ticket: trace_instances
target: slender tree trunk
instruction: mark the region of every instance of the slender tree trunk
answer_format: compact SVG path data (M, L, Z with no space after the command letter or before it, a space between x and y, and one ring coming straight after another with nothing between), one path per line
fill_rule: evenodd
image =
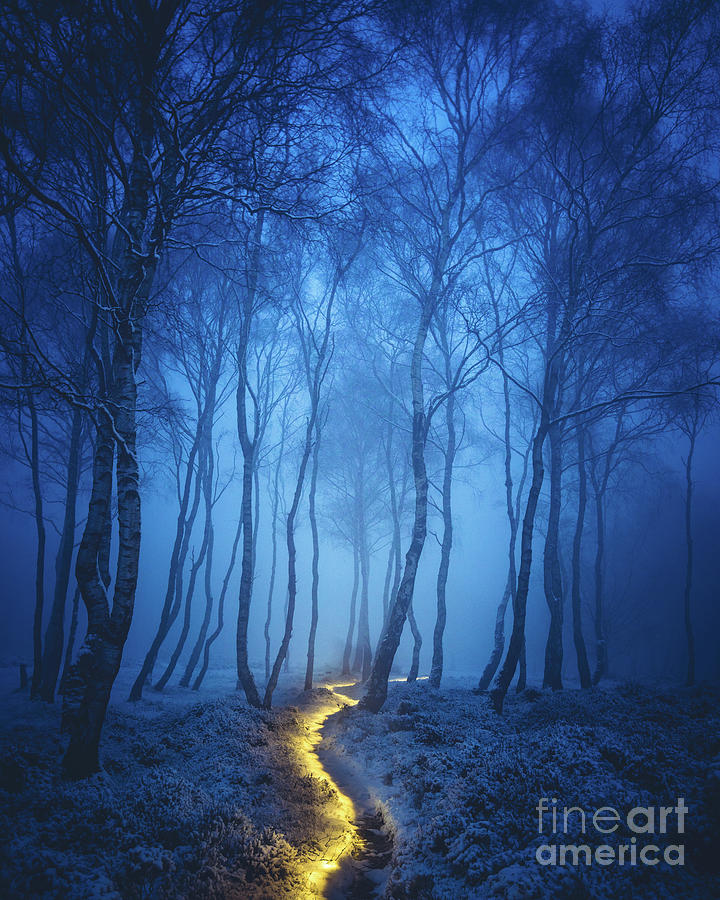
M104 413L98 432L89 511L76 565L76 575L88 614L88 629L82 646L69 672L63 704L62 728L70 737L63 764L68 777L84 777L99 769L99 741L112 686L120 666L123 648L131 622L137 581L141 531L138 463L136 453L136 428L135 415L137 396L135 372L140 360L139 337L130 318L120 321L118 328L119 335L113 356L112 420ZM113 602L110 610L105 586L101 579L98 563L110 513L110 500L112 492L114 447L117 440L116 469L119 543Z
M30 694L33 699L40 695L42 679L42 624L44 608L44 591L46 540L42 490L40 475L39 424L35 399L31 389L25 392L30 419L30 449L26 443L22 426L22 409L18 406L18 431L31 472L34 507L34 518L37 537L35 563L35 599L32 634L33 642L33 672L31 682ZM21 336L22 355L21 360L21 383L27 383L30 379L27 340L25 278L19 255L15 219L13 214L6 211L15 284L18 293L20 318L22 323Z
M390 602L390 592L393 574L395 550L392 537L388 549L388 555L385 572L383 587L382 601L383 605L383 628L387 618Z
M277 563L277 525L280 491L279 479L283 455L285 436L285 420L283 417L279 454L273 478L273 492L271 518L271 539L272 553L266 617L264 625L265 657L265 680L267 684L270 674L270 661L271 645L270 632Z
M79 615L80 587L76 585L73 595L70 626L65 651L63 668L58 691L61 695L64 694L69 670L72 662L73 651L76 638Z
M243 550L241 560L241 576L238 603L236 646L238 686L242 686L248 703L258 709L262 704L248 660L248 629L254 577L255 546L253 512L253 492L254 478L257 462L259 427L257 404L253 396L253 423L251 428L248 422L247 397L249 383L247 369L247 358L259 276L260 255L264 220L264 216L261 210L256 219L247 290L244 297L242 310L243 320L238 355L237 420L238 435L243 455L243 473L241 511L243 522Z
M285 657L283 665L283 669L287 674L289 672L290 660L290 647L289 644L285 652ZM285 594L285 600L283 614L284 621L287 622L289 609L289 588Z
M253 475L254 493L254 519L253 542L253 574L257 569L257 553L261 506L260 501L259 478L259 460L256 453L256 457Z
M392 530L392 536L389 548L383 591L383 629L386 624L391 601L394 597L394 593L391 593L391 588L396 555L396 534L399 530L399 525L396 521L398 515L394 465L392 453L393 445L393 427L392 418L394 410L395 401L391 398L388 414L387 433L385 443L385 458L391 504Z
M342 676L349 676L351 673L351 658L356 615L356 603L359 585L359 554L357 536L353 544L353 584L351 593L349 622L343 657L342 670Z
M484 669L478 684L478 690L483 692L487 690L496 672L501 660L505 642L504 635L504 626L507 608L513 592L512 574L509 573L505 588L500 602L497 609L494 631L494 642L490 657Z
M192 686L192 690L199 690L209 666L211 648L222 632L224 627L224 603L229 583L234 570L237 552L242 530L242 518L239 517L230 558L223 582L218 602L218 611L217 624L215 629L205 642L202 666Z
M66 474L63 524L55 560L55 585L50 618L46 629L41 691L42 700L53 702L63 652L65 611L74 550L77 512L77 498L81 473L84 415L80 407L75 407L72 412L71 425ZM88 373L99 322L98 304L93 304L90 322L85 335L81 374L81 387L87 386ZM109 546L112 523L108 520L106 551L103 555L103 569L106 573L106 584L110 583L109 566ZM74 602L73 613L77 622L76 602ZM64 673L68 670L68 663L66 658Z
M305 677L304 690L312 690L314 667L315 643L318 620L319 559L319 541L316 510L316 499L318 472L320 433L320 429L316 421L315 434L315 442L313 447L309 499L309 515L312 537L312 574L311 597L311 618L308 642L307 664Z
M416 681L419 673L419 669L420 655L423 641L422 636L416 621L412 599L408 607L407 615L413 639L413 646L411 659L411 663L406 681L411 684Z
M295 530L295 522L303 490L307 468L312 450L313 438L317 424L322 387L331 355L330 342L333 304L340 284L354 256L346 264L337 268L328 297L322 338L318 345L315 334L309 342L303 328L307 322L302 315L298 315L298 330L305 358L305 365L311 408L307 424L302 455L295 489L286 524L286 537L288 556L288 591L284 633L264 692L263 705L268 710L271 706L272 698L283 663L287 658L292 632L297 591ZM315 349L314 363L310 357L310 343Z
M505 620L508 603L512 600L514 605L517 585L516 550L520 504L526 479L531 445L528 445L524 455L522 473L516 497L513 498L511 424L511 411L509 379L503 371L504 403L505 418L504 429L504 456L506 499L506 510L510 529L508 549L508 577L503 595L497 609L494 633L494 643L489 660L479 681L478 690L483 691L488 689L500 663L505 643ZM499 328L499 314L496 314L496 321ZM502 354L500 358L501 364L503 360Z
M201 443L205 416L208 411L202 412L199 408L195 437L189 453L177 520L175 536L168 573L168 578L161 616L155 636L146 655L138 675L130 691L129 700L134 701L141 699L144 686L150 680L159 651L171 628L179 612L182 593L182 574L196 512L200 501L200 479L195 470L195 463ZM187 515L192 495L191 515ZM193 496L193 479L195 475L195 488Z
M369 627L369 593L370 571L370 557L365 529L364 521L360 539L360 566L361 584L360 593L361 597L358 620L358 638L354 668L361 673L361 678L364 683L369 675L372 662L372 652Z
M594 492L596 519L596 548L594 566L594 589L596 664L592 682L596 685L607 675L608 664L607 646L605 634L603 589L605 533L604 512L605 486L594 481Z
M28 403L31 425L30 448L30 458L34 505L34 519L36 528L37 540L35 563L35 603L33 621L33 673L31 683L31 698L40 696L42 673L42 625L44 605L44 586L46 543L46 529L44 519L42 489L40 480L39 431L38 415L32 395L28 391Z
M548 525L544 553L544 591L551 617L546 647L543 686L556 690L562 689L563 635L563 591L559 557L559 525L561 506L562 446L562 436L558 425L553 425L549 432L549 439L551 455L550 478L550 503Z
M207 451L209 461L204 485L205 497L206 531L207 535L204 575L205 609L198 636L189 658L183 675L180 681L181 687L188 687L204 646L211 618L214 601L212 589L212 573L214 542L213 509L213 474L214 470L212 441L210 439Z
M390 435L386 444L386 461L390 499L390 508L392 524L392 539L388 564L392 564L392 580L388 595L388 606L384 611L383 624L378 643L382 641L385 629L387 625L389 611L396 598L402 575L401 518L407 493L407 471L403 471L403 478L401 491L398 497L393 460L391 453ZM390 407L388 418L392 416L394 405L394 400ZM422 640L420 635L420 645Z
M120 667L122 654L132 619L137 584L141 534L141 508L137 451L137 373L141 360L143 320L161 249L173 219L175 187L181 163L174 148L168 147L162 161L158 192L163 208L150 229L151 253L146 255L151 196L153 192L152 175L149 163L155 134L155 124L144 95L139 107L140 126L120 214L120 224L112 248L115 288L112 367L107 396L112 404L101 413L90 506L76 564L76 574L88 615L88 627L83 646L69 672L63 702L62 728L70 737L62 766L69 777L86 777L99 767L99 742L112 687ZM115 446L118 531L118 551L111 609L102 579L102 555L109 547L107 525L112 487L112 464Z
M684 594L683 601L684 619L687 647L687 663L686 686L692 686L695 682L695 639L692 620L691 602L693 567L693 541L692 518L693 485L692 470L698 427L696 412L689 434L689 448L685 467L686 483L685 506L686 558L686 568Z
M40 696L45 702L53 702L61 663L64 640L64 626L66 602L74 549L77 499L80 471L83 420L81 410L77 408L73 410L68 455L63 523L55 563L55 585L50 617L46 628Z
M587 501L587 475L585 463L585 432L581 421L577 426L578 466L578 506L572 553L572 596L573 636L577 659L578 671L582 688L586 689L591 687L592 682L582 627L581 586L581 559L582 539Z
M241 514L243 525L243 550L241 560L241 570L236 639L236 658L238 682L243 689L249 705L260 708L261 703L254 677L249 665L248 654L248 629L253 576L252 566L253 550L253 518L252 495L254 461L253 454L245 457L243 468L243 482L241 506Z
M422 373L422 360L434 304L434 292L426 300L422 311L414 344L410 372L413 414L412 431L412 464L415 489L415 511L411 543L405 558L405 567L400 585L394 599L382 637L379 643L368 682L367 692L360 702L361 707L377 712L382 708L387 696L388 680L414 590L415 579L427 532L427 509L428 483L424 452L426 437L426 422Z
M446 402L446 415L447 443L445 453L444 473L442 495L443 535L441 545L441 557L436 584L437 606L437 614L433 637L433 653L429 680L431 688L438 689L441 682L444 662L443 651L443 639L446 622L446 590L453 539L452 502L452 476L456 451L456 438L454 416L455 397L451 392ZM446 351L446 381L450 384L451 379L449 355Z
M304 448L293 498L286 522L286 537L288 557L288 588L287 609L284 632L278 652L276 656L266 688L263 702L263 706L267 709L271 708L272 698L279 676L281 668L287 654L292 632L297 590L296 563L296 548L294 531L296 518L304 485L305 475L312 448L312 439L317 411L314 403L313 410L307 425Z
M357 505L358 515L357 519L360 567L360 600L356 649L353 666L353 670L360 673L363 683L369 674L372 654L369 629L369 597L370 557L367 536L367 530L368 526L365 511L365 475L362 461L358 476L358 501Z
M500 669L496 676L490 695L493 706L497 712L502 712L504 700L524 646L526 609L532 560L532 545L535 519L538 501L544 476L543 447L547 431L547 420L544 415L533 440L532 459L532 476L522 526L520 567L518 575L518 584L513 609L513 626L506 656Z
M526 688L527 682L527 671L526 648L526 641L523 639L519 662L518 677L516 684L516 692L519 693L523 692Z
M214 457L212 451L212 430L210 425L199 460L198 482L204 496L204 511L205 519L200 549L197 558L193 559L184 603L183 620L180 634L170 660L163 673L154 686L154 690L163 691L174 672L188 637L191 621L192 605L198 574L204 563L208 549L211 545L212 535L212 499L214 472Z
M194 596L197 577L204 561L210 538L211 526L206 518L200 550L196 559L192 562L185 599L181 631L170 659L164 671L154 686L155 691L162 692L173 674L185 645L190 628L192 608L192 601Z

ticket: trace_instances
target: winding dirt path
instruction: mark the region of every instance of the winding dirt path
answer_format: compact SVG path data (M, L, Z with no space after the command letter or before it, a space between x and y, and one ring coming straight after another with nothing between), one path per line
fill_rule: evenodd
M337 723L331 720L345 708L356 704L360 686L353 684L327 684L322 695L316 695L316 700L308 714L312 758L309 763L312 774L328 783L337 795L337 813L333 818L332 833L318 859L313 862L309 878L314 891L329 900L360 900L381 897L389 874L392 855L392 843L375 800L357 767L349 763L334 750L330 734Z

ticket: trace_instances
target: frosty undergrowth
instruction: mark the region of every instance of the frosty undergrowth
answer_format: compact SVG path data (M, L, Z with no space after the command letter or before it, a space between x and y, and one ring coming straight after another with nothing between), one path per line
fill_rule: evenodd
M529 693L509 697L504 717L492 713L486 695L473 695L469 683L451 681L440 693L431 693L426 684L392 684L387 704L378 716L350 708L331 718L324 750L341 754L359 779L378 799L394 832L394 856L387 896L399 900L480 900L497 897L506 900L654 900L720 897L720 856L714 843L720 830L720 706L716 689L664 690L618 685L591 692ZM304 772L299 752L307 726L302 710L285 706L270 713L250 710L237 694L199 700L189 692L130 706L119 702L110 709L103 742L103 771L85 782L69 783L60 778L59 710L14 694L4 696L4 731L0 744L0 831L7 837L0 851L0 895L4 898L199 898L301 898L307 896L306 865L323 847L333 800L330 786ZM689 808L685 867L539 867L534 852L547 837L538 834L536 807L541 796L584 808L658 806L683 796ZM571 831L567 840L580 843L584 836Z
M504 718L490 711L487 695L476 696L467 688L451 688L432 695L424 683L413 686L393 683L385 709L377 716L357 710L347 711L334 734L336 745L375 776L375 792L398 826L389 897L452 900L481 898L582 900L701 898L720 896L720 855L715 846L720 824L720 741L718 693L714 690L662 691L632 686L554 694L534 691L509 699ZM608 804L621 809L672 802L683 795L691 810L685 840L688 858L683 869L638 866L634 868L572 867L541 868L535 860L535 850L549 838L538 834L536 806L540 797L559 798L560 804L592 810ZM571 828L567 843L582 843L589 838Z
M59 709L28 702L26 697L7 698L15 714L0 743L0 833L8 837L0 851L0 892L3 898L123 898L255 898L304 896L303 862L314 851L313 840L322 834L323 786L303 774L287 750L304 727L296 711L286 709L269 713L250 710L235 694L222 699L191 703L163 713L161 706L110 709L103 739L103 771L85 782L65 782L60 777Z

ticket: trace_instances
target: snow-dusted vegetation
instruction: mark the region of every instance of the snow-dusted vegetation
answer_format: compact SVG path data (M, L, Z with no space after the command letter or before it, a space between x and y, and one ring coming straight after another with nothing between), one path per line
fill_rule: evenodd
M3 696L0 753L0 829L4 837L0 854L0 883L6 900L34 898L177 898L286 898L318 896L307 878L335 826L330 820L335 800L332 789L307 768L307 722L296 707L264 712L251 709L237 694L207 695L202 699L189 693L145 704L142 712L124 703L109 707L102 771L83 782L65 782L57 765L61 748L58 708L28 704L23 696Z
M397 900L591 898L595 900L712 898L720 885L720 863L715 844L720 822L720 696L715 688L665 689L623 684L588 693L575 690L558 697L531 689L510 698L501 720L464 679L450 678L447 688L432 694L426 682L392 684L387 704L379 716L341 703L343 698L325 691L282 697L287 705L270 713L254 710L237 696L173 697L146 705L141 715L124 703L110 709L103 771L83 782L66 782L59 776L56 712L5 697L0 769L3 844L0 872L6 898L276 898L385 896ZM559 818L556 835L547 814L539 835L537 806L541 797L591 813L605 806L623 810L673 805L680 796L688 807L684 832L649 837L661 846L682 843L686 860L682 867L575 865L539 866L535 853L543 844L617 845L631 838L626 826L609 836L582 829L576 812L566 833ZM385 872L339 882L315 879L319 860L332 859L331 845L344 837L337 788L310 759L316 744L308 738L318 709L325 718L319 758L355 799L378 811L393 853ZM365 866L361 843L354 835L355 869Z
M395 852L387 897L450 900L457 898L495 898L522 900L592 898L596 900L669 900L680 897L712 898L720 891L720 858L716 844L720 826L720 693L715 689L674 690L617 684L589 693L576 690L555 696L532 689L508 698L505 716L500 720L489 707L486 696L473 693L468 685L453 678L439 694L429 695L427 684L393 684L384 711L376 716L353 708L335 718L330 733L337 750L353 761L359 778L366 776L395 833ZM589 825L593 811L608 806L625 813L635 807L674 805L681 796L689 808L683 834L656 835L646 842L685 845L684 867L590 864L540 867L535 853L542 844L597 845L627 843L633 834L625 827L603 836ZM557 798L559 808L580 807L587 812L587 832L582 835L578 813L570 815L567 835L558 816L558 834L551 834L552 821L546 814L543 835L538 834L539 798Z
M274 900L484 900L718 899L720 553L720 1L672 0L2 0L0 18L0 900Z

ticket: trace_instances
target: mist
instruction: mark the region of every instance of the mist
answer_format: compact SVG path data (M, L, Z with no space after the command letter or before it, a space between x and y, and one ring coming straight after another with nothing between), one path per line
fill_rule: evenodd
M0 14L0 350L3 742L0 757L3 815L18 837L0 864L5 896L234 897L602 897L605 861L612 896L712 896L718 873L710 837L720 817L718 743L720 482L718 478L718 177L720 18L713 4L601 2L151 2L9 4ZM608 807L625 823L611 838L574 844L571 875L543 828L564 804L585 817L563 839L585 839L587 816ZM676 844L633 825L638 810L674 809ZM105 824L88 835L88 815Z

